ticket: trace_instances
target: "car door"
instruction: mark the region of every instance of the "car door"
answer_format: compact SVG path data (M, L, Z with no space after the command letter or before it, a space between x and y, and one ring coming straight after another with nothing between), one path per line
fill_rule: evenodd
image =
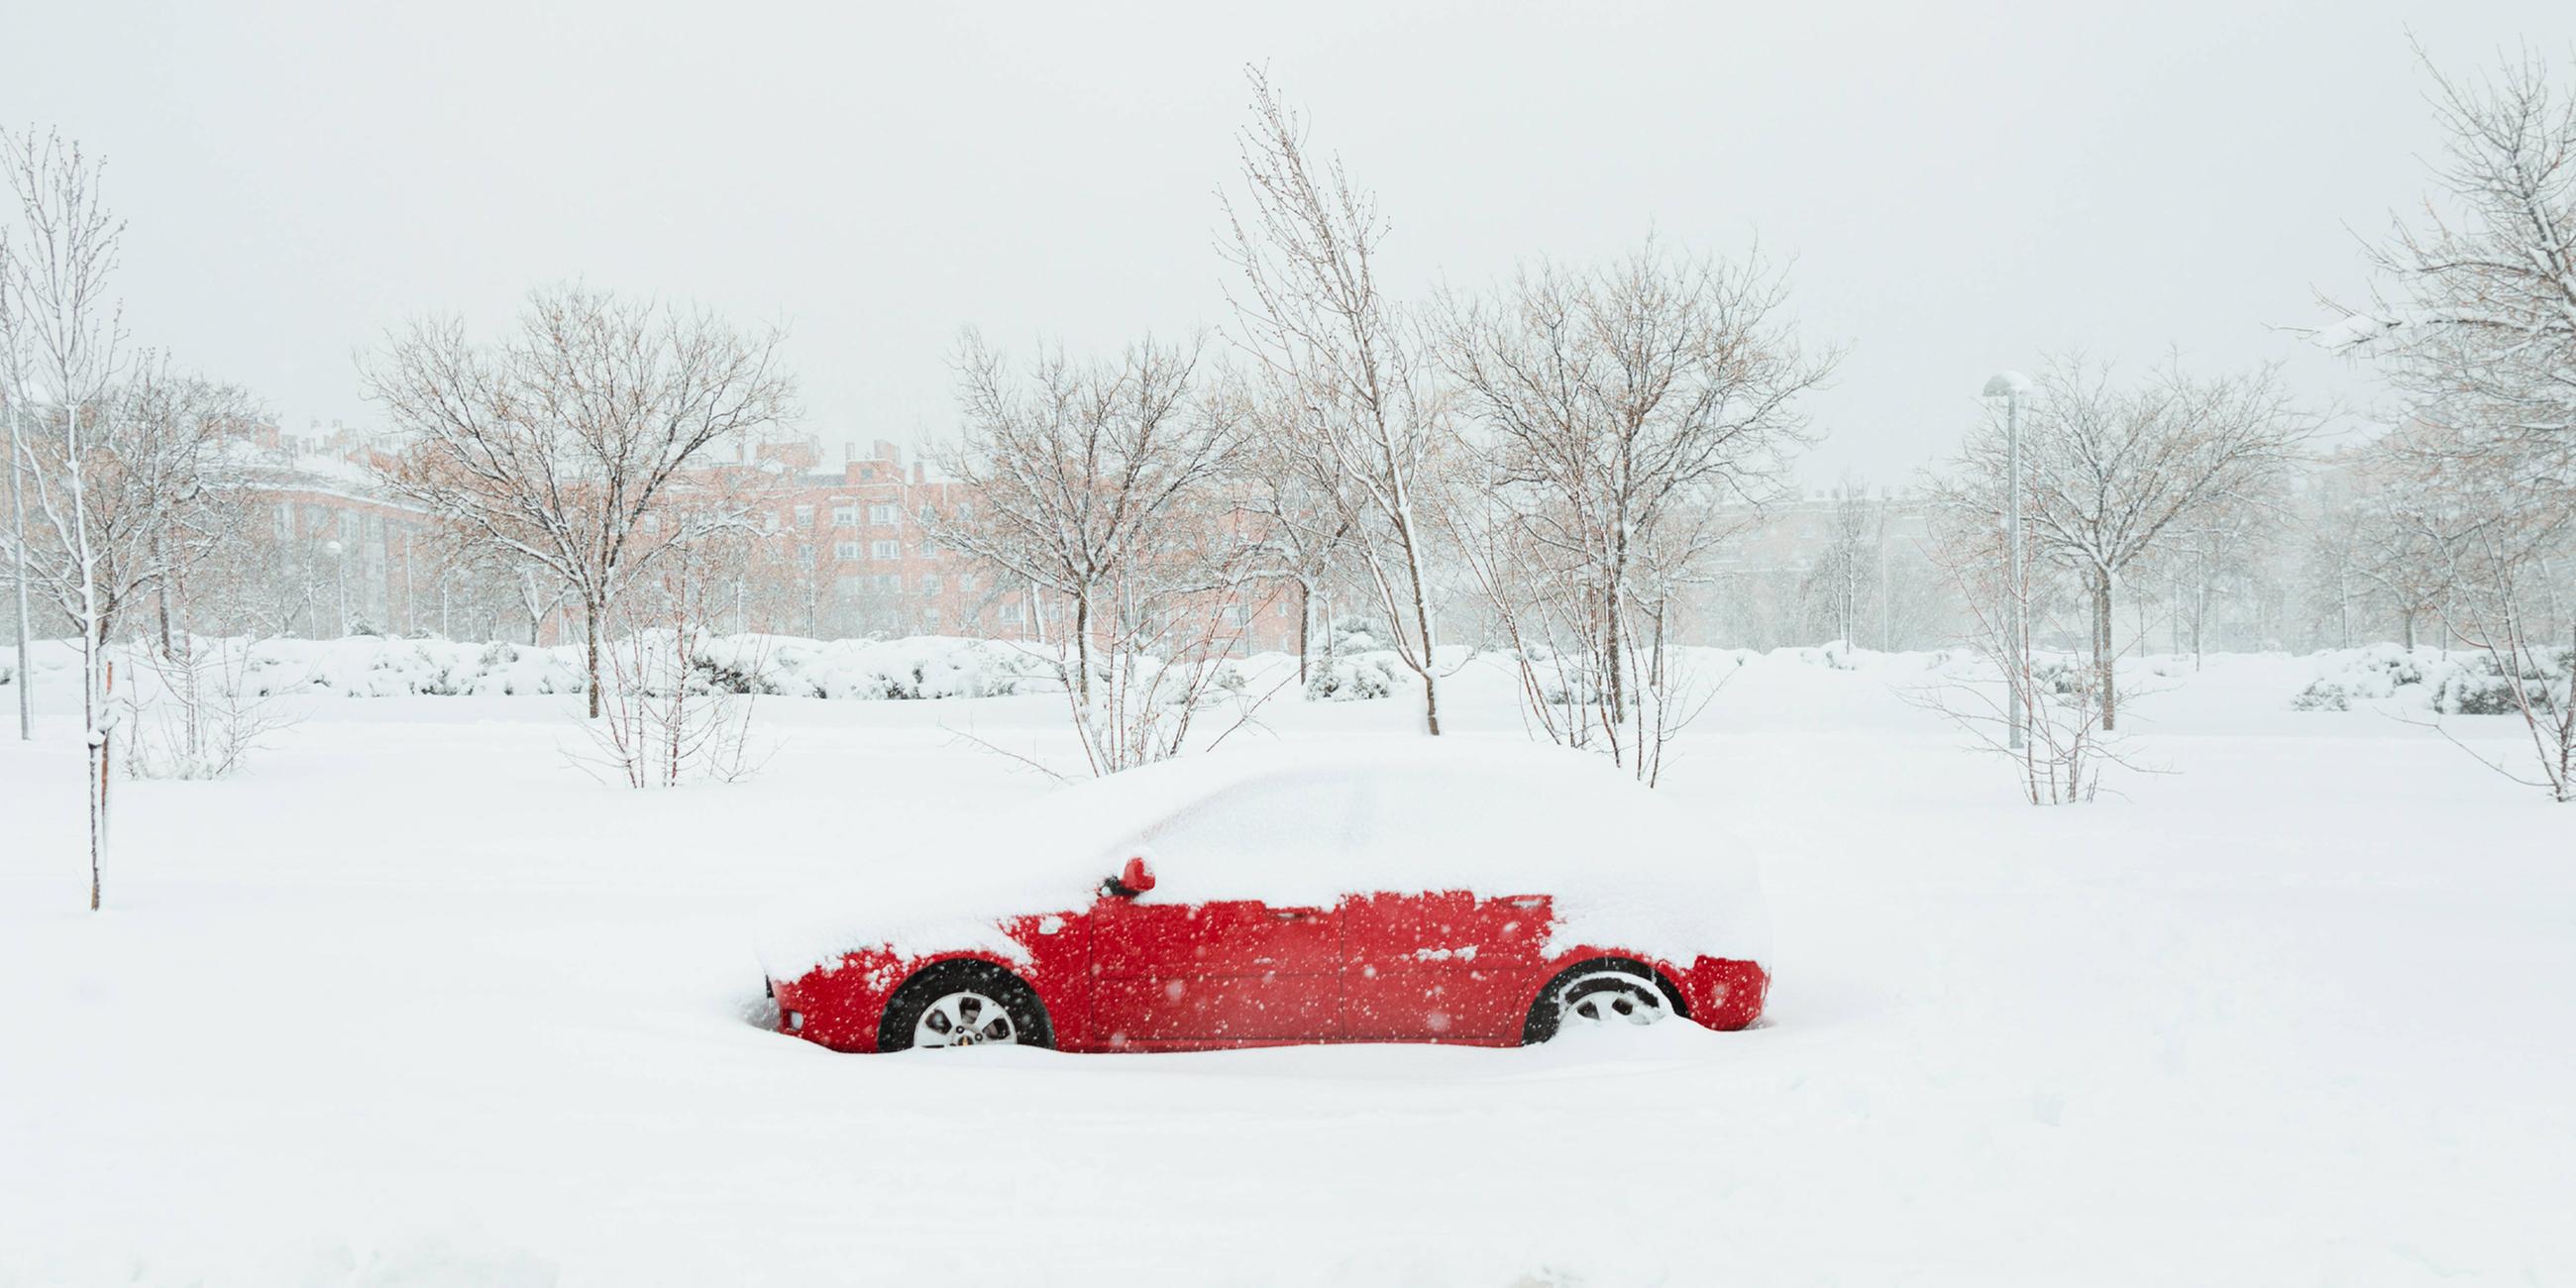
M1332 909L1319 904L1273 903L1254 898L1171 898L1159 888L1136 898L1104 898L1094 911L1094 981L1090 1030L1106 1045L1172 1048L1331 1040L1341 1036L1339 925ZM1146 831L1136 842L1164 886L1217 895L1258 887L1260 875L1337 862L1347 848L1353 792L1346 784L1271 781L1222 792Z
M1454 891L1374 892L1345 899L1337 914L1343 930L1344 1030L1352 1040L1506 1043L1519 1040L1531 991L1536 987L1550 913L1550 899L1537 895L1484 896Z
M1353 1040L1507 1043L1518 1041L1540 975L1553 913L1551 898L1539 893L1405 889L1404 878L1423 867L1455 872L1472 865L1473 857L1454 855L1451 824L1397 782L1381 782L1361 789L1367 865L1383 874L1389 887L1345 897L1336 912L1341 925L1344 1031Z

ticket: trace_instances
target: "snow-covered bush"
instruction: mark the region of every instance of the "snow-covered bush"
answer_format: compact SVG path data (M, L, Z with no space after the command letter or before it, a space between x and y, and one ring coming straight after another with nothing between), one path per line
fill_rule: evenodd
M2348 711L2361 704L2384 703L2427 709L2436 714L2474 716L2518 713L2515 678L2503 673L2493 655L2482 651L2408 650L2393 643L2319 654L2320 675L2290 700L2292 709L2302 711ZM2532 657L2523 663L2520 690L2535 695L2546 710L2551 692L2564 684L2569 658L2576 650L2561 649Z
M924 635L893 640L817 640L798 637L743 635L703 638L696 659L707 684L730 691L854 700L911 700L941 698L1003 696L1053 688L1051 657L1009 642Z
M2291 709L2298 711L2348 711L2351 705L2349 692L2341 686L2322 680L2312 682L2305 690L2292 698Z
M1312 669L1306 690L1308 700L1321 701L1374 700L1388 697L1397 689L1396 660L1392 652L1373 651L1321 660Z
M130 650L139 664L126 669L127 679L118 695L126 742L123 763L130 777L154 779L209 779L226 777L239 770L262 738L287 726L292 720L264 696L248 690L243 681L250 649L247 641L203 639L180 635L168 650L142 645Z
M1855 656L1856 651L1848 641L1837 639L1818 646L1802 648L1795 650L1802 661L1836 670L1850 671L1858 669L1858 662Z
M694 782L732 782L752 774L764 756L754 747L750 727L754 698L749 692L715 688L701 664L704 639L698 633L674 627L640 630L603 648L603 691L599 717L583 722L597 755L578 759L635 788L673 787ZM759 669L758 653L734 655L754 673Z

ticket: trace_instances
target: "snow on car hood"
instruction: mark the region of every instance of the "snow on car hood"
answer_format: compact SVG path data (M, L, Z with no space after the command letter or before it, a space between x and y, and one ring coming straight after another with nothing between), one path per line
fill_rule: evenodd
M1146 856L1158 878L1146 904L1254 898L1278 906L1330 906L1351 893L1463 890L1490 897L1549 895L1555 903L1550 953L1593 944L1686 962L1700 954L1761 960L1767 949L1767 924L1750 849L1708 817L1639 785L1600 757L1543 746L1414 737L1213 751L1062 788L838 890L815 892L772 921L758 948L772 977L790 979L856 950L883 949L905 956L975 950L1026 963L1028 950L1001 928L1005 919L1087 909L1101 881L1133 854Z

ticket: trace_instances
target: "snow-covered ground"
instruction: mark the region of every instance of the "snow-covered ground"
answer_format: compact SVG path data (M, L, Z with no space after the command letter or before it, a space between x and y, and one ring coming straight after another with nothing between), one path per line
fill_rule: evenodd
M301 697L310 714L238 779L120 784L107 913L82 912L80 763L54 687L44 742L0 742L0 1285L710 1285L891 1283L1528 1284L2360 1284L2576 1282L2576 815L2382 710L2292 711L2318 661L2256 656L2136 667L2133 760L2166 773L2114 775L2121 798L2047 811L2018 804L2001 769L1895 691L1924 677L1924 658L1860 658L1849 671L1781 655L1749 662L1686 743L1667 788L1765 847L1778 979L1768 1022L1741 1035L1667 1026L1519 1051L1368 1047L1088 1058L1006 1049L846 1058L764 1031L752 923L783 895L895 857L949 821L1045 786L970 738L1071 763L1053 695L893 703L762 698L758 719L782 746L753 781L648 794L600 785L567 760L586 748L563 696ZM1304 703L1269 705L1257 736L1403 735L1403 702ZM1471 737L1520 737L1502 678L1472 674L1444 689L1444 709ZM2519 723L2470 716L2452 731L2510 757Z

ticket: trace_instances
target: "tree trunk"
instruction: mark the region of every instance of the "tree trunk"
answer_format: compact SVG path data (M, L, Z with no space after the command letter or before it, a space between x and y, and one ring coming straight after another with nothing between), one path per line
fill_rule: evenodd
M1605 703L1614 721L1625 717L1628 696L1623 665L1624 640L1621 626L1620 595L1615 578L1606 595L1604 641Z
M2102 717L2102 728L2106 733L2115 729L2116 707L2114 652L2112 645L2113 625L2113 590L2111 574L2103 571L2094 578L2094 650Z
M1088 725L1091 718L1092 676L1089 665L1089 620L1091 612L1090 594L1087 590L1074 597L1071 643L1075 660L1075 700L1080 718ZM1038 612L1033 589L1031 596L1031 613L1034 621Z
M1298 583L1300 601L1297 646L1299 687L1302 692L1310 680L1310 656L1313 607L1313 593L1309 583L1301 579Z
M584 593L586 686L588 693L588 710L590 718L597 719L603 715L603 701L600 660L600 626L603 607L596 596Z
M1437 736L1441 733L1438 714L1437 681L1432 668L1425 666L1421 677L1425 687L1424 704L1424 713L1426 733L1431 736Z
M1436 690L1436 648L1433 618L1424 583L1425 569L1417 544L1417 536L1408 521L1401 530L1411 587L1413 607L1421 649L1420 674L1424 684L1424 718L1426 735L1440 735Z

